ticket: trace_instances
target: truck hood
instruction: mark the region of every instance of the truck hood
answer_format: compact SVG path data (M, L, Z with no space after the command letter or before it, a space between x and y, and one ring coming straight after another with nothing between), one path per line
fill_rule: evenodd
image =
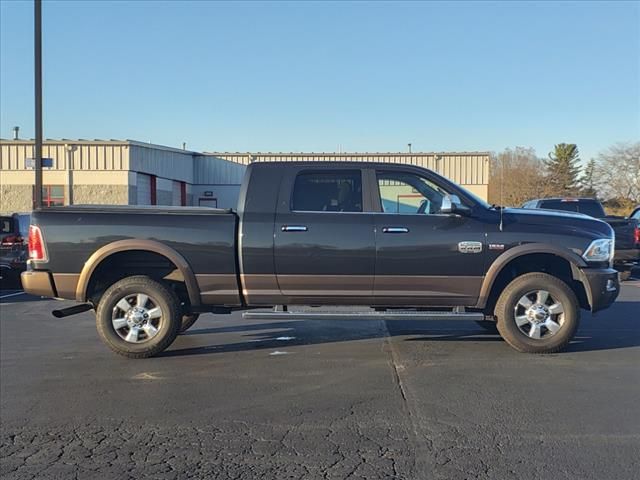
M510 223L516 223L529 225L552 226L557 226L563 229L567 228L584 230L592 232L604 237L610 237L613 233L612 228L605 222L583 214L559 211L538 209L504 208L504 220L505 227Z

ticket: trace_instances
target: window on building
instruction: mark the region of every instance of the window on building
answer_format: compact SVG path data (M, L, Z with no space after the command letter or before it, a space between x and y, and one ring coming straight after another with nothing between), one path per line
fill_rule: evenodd
M298 175L295 181L291 209L299 211L353 212L362 212L362 183L360 171L338 170L339 171L305 172Z
M65 205L65 185L43 185L42 190L42 206L45 207L57 206L61 206ZM33 201L35 207L35 188L34 190Z

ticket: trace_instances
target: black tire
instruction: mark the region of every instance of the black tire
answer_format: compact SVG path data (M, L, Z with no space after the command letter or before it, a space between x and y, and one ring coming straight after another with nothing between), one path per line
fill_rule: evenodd
M486 331L486 332L494 334L498 334L497 325L496 321L490 320L478 320L474 322Z
M98 332L103 342L116 353L126 357L135 359L152 357L165 350L175 339L180 329L182 316L180 302L175 293L162 284L146 276L132 276L121 280L112 285L103 295L98 305L96 313L96 323ZM139 293L147 295L160 307L162 314L161 320L154 336L140 343L131 343L121 337L112 323L112 313L119 302L128 295L134 295Z
M560 351L566 347L573 337L578 328L580 317L580 310L579 303L575 294L567 284L558 278L544 273L528 273L513 280L502 292L495 307L495 315L497 319L497 328L503 339L513 348L524 353L554 353ZM563 306L563 317L560 329L550 336L539 338L531 338L520 329L516 323L516 308L520 300L528 293L538 289L546 291Z
M198 319L200 315L201 314L195 313L197 314L185 315L183 316L181 322L181 326L179 332L179 334L181 334L187 331L187 330L193 326Z

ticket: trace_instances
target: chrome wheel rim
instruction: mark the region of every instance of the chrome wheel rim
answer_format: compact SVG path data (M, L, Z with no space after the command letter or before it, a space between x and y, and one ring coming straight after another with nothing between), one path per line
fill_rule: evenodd
M514 309L515 322L521 333L531 338L536 340L549 338L555 335L562 327L564 323L564 309L562 303L545 290L535 290L527 293L520 298Z
M118 301L114 307L112 313L112 325L118 336L127 342L132 343L143 343L148 341L157 335L161 327L163 319L163 313L161 308L153 298L143 293L133 293L125 296Z

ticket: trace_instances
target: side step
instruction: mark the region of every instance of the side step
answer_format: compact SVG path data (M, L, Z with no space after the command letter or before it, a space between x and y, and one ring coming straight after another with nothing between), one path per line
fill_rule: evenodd
M352 319L369 320L381 319L382 320L405 320L409 319L422 320L474 320L476 321L485 320L484 314L475 312L441 311L351 311L347 310L341 311L284 311L275 309L271 311L250 310L243 313L243 318L248 319L293 319L302 320L306 319L311 320L315 319L330 320Z
M88 311L93 309L93 306L87 303L76 305L62 309L52 311L52 315L57 318L62 318L81 313Z

